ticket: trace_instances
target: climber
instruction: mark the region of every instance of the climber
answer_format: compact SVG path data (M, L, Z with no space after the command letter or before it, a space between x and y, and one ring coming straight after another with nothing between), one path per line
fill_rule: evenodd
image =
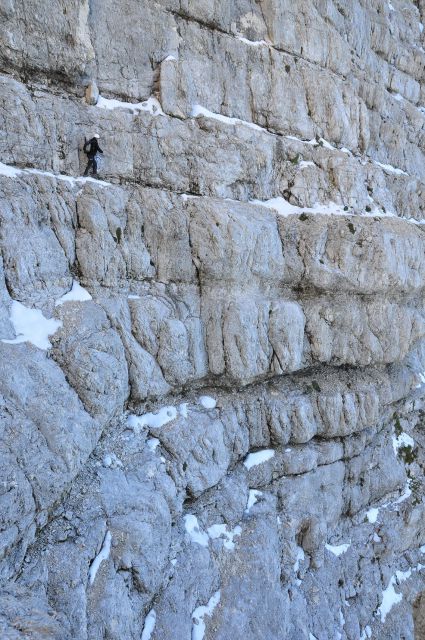
M84 177L88 175L90 167L92 167L92 172L94 177L98 177L97 168L98 170L98 161L97 157L98 153L103 154L103 152L99 145L98 141L100 137L97 133L89 140L85 139L84 148L83 146L84 151L88 157L88 162L84 173Z

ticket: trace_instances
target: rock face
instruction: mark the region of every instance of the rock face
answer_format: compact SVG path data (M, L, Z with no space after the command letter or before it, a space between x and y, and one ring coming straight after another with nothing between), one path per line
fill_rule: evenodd
M0 451L0 636L6 640L361 640L423 640L425 612L425 406L425 41L423 0L298 0L124 0L69 1L9 0L1 4L0 267ZM100 181L80 177L85 167L84 139L97 131L104 154Z

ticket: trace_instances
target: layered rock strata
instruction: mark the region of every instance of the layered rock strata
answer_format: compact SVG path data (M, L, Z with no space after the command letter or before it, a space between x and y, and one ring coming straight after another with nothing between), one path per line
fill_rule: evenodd
M425 606L424 448L425 330L425 118L423 2L259 1L126 0L118 10L112 1L29 3L3 2L1 14L0 259L1 442L0 495L0 636L5 639L280 640L417 640L423 637ZM105 154L100 180L82 178L84 136L99 132Z

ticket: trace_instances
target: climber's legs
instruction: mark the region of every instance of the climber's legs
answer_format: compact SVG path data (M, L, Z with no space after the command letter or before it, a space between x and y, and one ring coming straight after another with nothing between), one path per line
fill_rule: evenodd
M92 172L95 177L97 176L97 162L95 157L89 157L87 165L84 174L86 177L89 173L90 168L92 168Z

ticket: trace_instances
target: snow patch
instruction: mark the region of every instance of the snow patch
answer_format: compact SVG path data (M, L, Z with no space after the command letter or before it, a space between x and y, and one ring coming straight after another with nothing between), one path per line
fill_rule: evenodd
M334 546L334 545L325 544L325 548L329 551L336 556L339 556L347 552L351 545L351 543L347 543L339 545Z
M112 536L110 532L111 531L107 531L102 546L101 550L92 563L89 570L89 579L90 585L92 585L96 577L99 568L101 564L104 560L107 560L110 554Z
M258 502L258 497L262 496L264 492L254 489L250 489L247 504L245 511L248 514L253 506Z
M234 537L240 536L242 532L242 528L238 525L231 530L229 530L227 525L223 523L215 524L207 529L208 536L212 539L218 539L220 538L224 540L223 543L224 548L233 551L235 547Z
M129 103L114 99L109 99L99 96L99 98L96 107L103 109L110 110L118 109L118 108L131 110L133 114L143 111L149 112L153 116L165 115L162 109L161 105L157 99L151 96L148 100L137 103Z
M148 614L145 619L144 627L142 633L141 640L150 640L152 634L154 630L156 623L156 613L153 608Z
M311 166L316 166L314 162L310 161L301 161L298 165L299 168L303 168Z
M215 608L216 608L220 601L220 590L215 592L206 605L199 606L192 612L192 629L191 640L203 640L205 634L206 626L204 618L207 616L211 617Z
M85 289L74 279L71 290L60 298L55 302L55 306L59 306L67 302L76 301L85 301L92 300L92 297L89 292Z
M185 528L191 539L191 541L196 543L204 547L208 547L209 541L208 535L200 527L197 518L192 514L187 514L184 518Z
M208 409L212 409L216 407L216 400L213 398L209 396L200 396L198 400L199 404L201 404L204 408Z
M177 417L177 409L172 406L166 406L153 413L148 413L138 416L132 414L128 417L127 422L128 426L134 430L138 434L143 427L154 428L160 428Z
M412 437L406 433L402 432L397 436L393 435L392 439L393 449L396 456L400 448L410 446L414 449L415 443Z
M248 470L255 466L259 465L265 462L274 457L275 453L274 449L265 449L248 454L243 464Z
M4 339L1 341L8 344L18 344L24 342L30 342L40 349L47 350L52 346L48 338L52 335L62 326L62 322L58 320L45 318L41 310L26 307L18 301L12 301L10 319L16 333L16 337L10 340Z

